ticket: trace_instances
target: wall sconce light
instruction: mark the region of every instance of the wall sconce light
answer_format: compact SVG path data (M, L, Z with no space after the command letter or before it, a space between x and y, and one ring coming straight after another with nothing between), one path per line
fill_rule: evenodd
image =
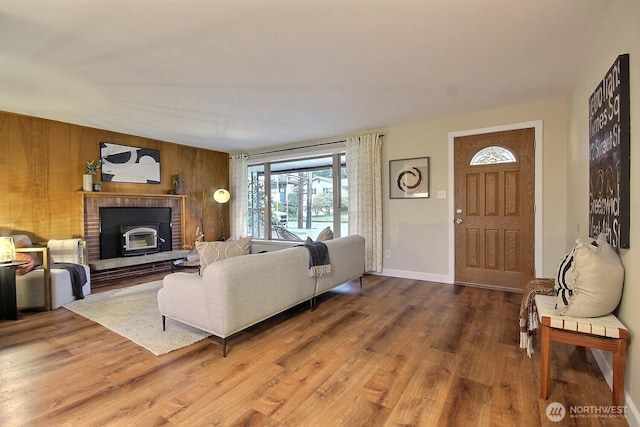
M218 203L220 207L220 217L221 227L220 236L219 240L225 241L224 222L223 205L227 203L230 199L230 194L228 190L222 188L215 191L213 195L214 201Z
M9 237L0 237L0 263L9 263L15 260L16 256L15 244L13 238Z

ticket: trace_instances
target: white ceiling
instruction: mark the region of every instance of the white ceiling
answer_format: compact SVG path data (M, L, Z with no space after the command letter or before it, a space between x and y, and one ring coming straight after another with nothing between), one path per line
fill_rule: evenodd
M73 0L0 0L0 110L8 111L227 152L249 151L295 142L311 140L475 110L506 106L566 94L587 52L588 41L611 0Z

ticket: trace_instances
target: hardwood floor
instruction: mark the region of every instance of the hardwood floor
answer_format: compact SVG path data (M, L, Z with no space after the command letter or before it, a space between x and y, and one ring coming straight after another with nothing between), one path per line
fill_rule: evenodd
M551 395L548 402L539 398L539 339L532 359L518 347L518 309L522 295L503 291L376 276L365 276L362 290L354 280L319 298L318 308L312 313L304 304L229 339L227 358L222 358L220 340L212 337L180 350L158 357L103 327L63 308L49 312L23 313L19 321L0 321L0 426L37 425L122 425L153 426L157 425L334 426L474 426L628 425L624 419L567 418L556 424L546 419L547 404L560 401L568 410L571 405L609 406L611 393L589 350L558 344L553 345ZM150 276L138 282L154 280Z

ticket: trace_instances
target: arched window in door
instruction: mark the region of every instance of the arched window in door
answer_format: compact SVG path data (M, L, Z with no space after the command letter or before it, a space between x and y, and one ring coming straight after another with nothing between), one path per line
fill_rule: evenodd
M482 149L475 154L471 160L470 165L482 165L506 163L514 163L517 161L513 152L506 148L497 146L490 146Z

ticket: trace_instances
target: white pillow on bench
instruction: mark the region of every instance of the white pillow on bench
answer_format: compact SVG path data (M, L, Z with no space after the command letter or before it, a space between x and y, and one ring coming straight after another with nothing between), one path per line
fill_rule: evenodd
M624 279L624 270L618 254L608 243L605 235L601 234L595 241L587 243L577 239L577 243L561 262L555 281L556 299L556 312L562 316L583 317L596 317L610 314L616 308L620 301Z

